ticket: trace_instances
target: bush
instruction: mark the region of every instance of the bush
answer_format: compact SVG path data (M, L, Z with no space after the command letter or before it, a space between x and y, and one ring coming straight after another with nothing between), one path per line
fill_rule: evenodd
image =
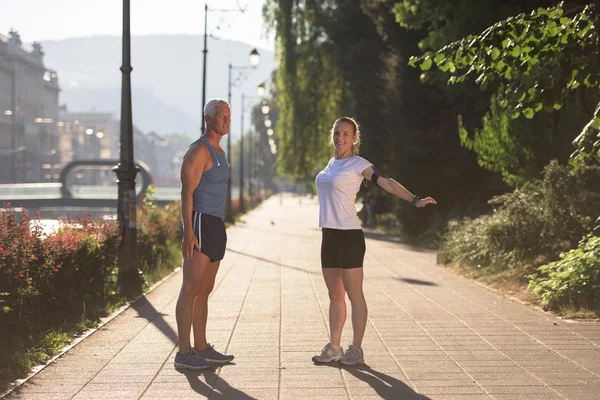
M181 265L182 258L181 251L181 227L180 202L175 202L161 208L158 207L149 200L149 194L144 201L143 207L138 212L138 234L137 243L139 263L139 267L148 282L153 283L175 268Z
M560 255L560 260L548 264L538 268L539 273L531 277L529 287L533 293L539 297L543 305L549 308L554 309L565 307L600 309L600 238L591 234L584 237L579 243L578 247Z
M96 220L89 218L85 218L77 221L68 219L60 230L45 241L45 245L49 248L56 266L55 272L43 291L41 313L54 319L67 320L77 315L94 319L98 317L98 311L102 310L113 293L108 283L113 281L116 270L119 240L118 229L115 223ZM44 324L52 324L52 321L44 321Z
M510 268L536 267L557 259L560 253L575 247L580 238L592 230L593 223L600 213L600 167L593 166L576 169L566 166L562 166L553 160L544 170L542 180L532 180L513 192L494 197L489 204L495 207L492 214L473 219L450 222L443 238L441 249L441 258L447 262L457 262L463 265L500 270Z

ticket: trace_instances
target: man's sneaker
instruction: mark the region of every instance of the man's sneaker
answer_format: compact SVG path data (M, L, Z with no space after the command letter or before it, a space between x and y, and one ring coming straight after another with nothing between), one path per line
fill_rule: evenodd
M210 368L213 364L210 361L197 357L195 352L192 349L183 354L177 352L174 363L175 368L187 369L198 370Z
M316 363L327 363L332 361L336 361L342 357L343 353L343 348L340 346L336 348L329 342L322 350L321 354L313 357L312 361Z
M216 364L222 364L230 362L234 359L234 355L226 355L219 352L214 349L209 343L207 349L203 350L192 349L197 357L198 357Z
M362 349L356 347L351 343L348 348L341 358L337 361L340 363L346 365L355 365L360 363L364 363L364 355Z

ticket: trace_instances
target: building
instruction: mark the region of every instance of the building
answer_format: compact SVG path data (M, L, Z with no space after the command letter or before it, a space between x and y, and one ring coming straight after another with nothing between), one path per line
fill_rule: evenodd
M59 159L58 149L59 135L58 125L59 111L59 103L58 98L60 90L56 72L45 68L43 60L44 53L40 43L33 43L31 52L25 49L18 33L11 30L8 37L0 34L0 183L53 181L58 179Z
M142 143L142 138L139 138L135 143L136 146L142 147L144 151L140 156L135 158L142 159L150 168L150 173L154 183L158 186L179 185L180 162L177 162L177 152L169 142L155 132L152 131L147 134Z
M119 134L119 121L115 119L112 113L92 112L68 112L66 106L62 106L59 123L59 144L60 162L63 166L71 161L91 159L113 159L118 158Z
M119 152L120 134L120 122L112 113L98 112L68 112L66 106L62 106L60 118L58 125L60 138L58 147L60 164L63 166L72 161L83 160L112 159L117 163L120 156ZM133 129L134 141L134 160L144 163L153 179L154 184L159 185L171 184L178 181L178 170L174 164L175 153L169 145L161 136L154 132L145 134L134 125ZM116 181L116 176L111 168L106 167L101 172L79 171L74 171L74 176L68 179L78 179L81 184L106 184L112 181Z

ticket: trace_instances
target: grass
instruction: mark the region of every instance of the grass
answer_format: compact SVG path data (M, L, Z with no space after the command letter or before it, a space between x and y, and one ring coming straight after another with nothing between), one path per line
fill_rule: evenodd
M5 391L9 386L10 382L29 373L33 367L44 363L49 359L59 353L76 337L86 331L97 326L99 322L87 319L84 319L78 322L70 324L66 324L58 329L50 329L40 334L34 335L7 343L0 343L0 354L7 355L10 357L2 362L3 367L0 371L0 392Z

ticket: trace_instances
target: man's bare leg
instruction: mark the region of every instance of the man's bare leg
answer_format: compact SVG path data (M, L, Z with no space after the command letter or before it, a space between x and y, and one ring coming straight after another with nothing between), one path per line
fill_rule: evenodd
M179 351L182 355L191 349L190 332L192 326L195 300L202 290L205 279L211 275L210 261L207 256L195 250L191 260L184 260L183 265L183 279L182 286L176 306L176 316L179 339ZM206 326L206 317L204 317L204 326ZM214 283L214 274L212 280Z
M203 257L209 262L204 268L205 262L203 258L202 265L205 270L199 291L195 298L193 306L193 321L192 323L194 335L194 348L200 350L204 350L208 347L206 333L208 310L208 299L214 287L215 279L221 261L211 262L206 255L202 254Z

